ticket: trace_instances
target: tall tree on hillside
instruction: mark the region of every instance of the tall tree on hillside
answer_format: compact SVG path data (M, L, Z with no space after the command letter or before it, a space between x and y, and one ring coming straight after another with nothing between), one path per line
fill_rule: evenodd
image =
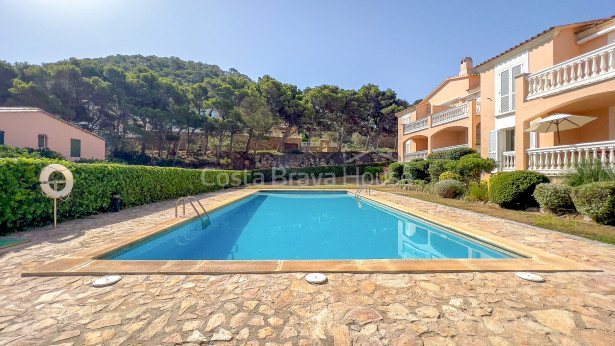
M105 66L103 70L103 76L104 80L110 83L110 87L109 91L112 102L111 102L109 111L115 114L114 134L121 139L125 138L126 133L125 126L126 126L131 113L131 106L128 97L131 93L130 88L125 71L119 68L111 66Z
M257 85L260 92L265 99L271 112L280 118L284 131L282 138L278 146L277 151L282 151L285 143L289 136L297 132L301 128L304 115L309 108L304 101L302 93L296 86L288 84L284 84L267 75L259 79Z
M218 164L220 163L224 134L228 131L232 135L238 132L240 116L237 108L248 94L248 88L249 81L242 77L233 75L212 79L208 78L204 82L207 86L211 97L206 104L207 108L211 109L223 121L218 128L218 135L219 143L216 158ZM232 148L232 137L230 143L230 148Z
M248 136L245 153L246 157L248 154L253 140L257 141L263 138L270 130L276 124L277 120L269 110L264 98L258 94L253 94L252 96L248 96L241 104L241 112L242 120L248 132ZM254 152L256 152L256 144L253 144Z
M368 150L371 144L373 149L377 149L379 136L383 133L393 133L395 129L396 123L395 113L405 108L403 104L408 102L398 100L395 92L390 89L381 91L378 86L371 84L363 86L358 92L358 97L362 98L366 106L364 116L360 121L363 133L367 138L365 150Z
M5 104L7 100L11 95L9 90L13 85L13 79L17 78L17 74L12 66L4 61L0 61L0 106Z

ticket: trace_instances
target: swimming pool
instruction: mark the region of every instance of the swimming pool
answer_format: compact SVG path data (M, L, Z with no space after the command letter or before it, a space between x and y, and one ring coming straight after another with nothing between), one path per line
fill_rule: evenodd
M203 229L199 220L162 232L157 237L127 248L123 248L106 255L103 259L120 260L324 260L347 259L505 259L519 257L515 254L456 232L363 198L357 198L345 191L262 191L220 209L211 214L211 224Z

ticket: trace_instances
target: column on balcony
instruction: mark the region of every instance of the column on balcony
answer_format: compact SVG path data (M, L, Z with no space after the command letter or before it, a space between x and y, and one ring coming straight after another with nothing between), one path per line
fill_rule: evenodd
M523 73L516 77L515 82L515 88L516 92L515 97L515 107L516 111L515 122L515 170L524 170L528 169L528 158L526 150L530 148L530 133L524 131L529 127L530 120L528 120L528 114L524 114L524 103L528 93L528 84L527 79L528 73Z
M478 100L475 99L468 101L469 123L467 136L467 140L468 146L474 149L478 149L476 144L477 140L477 133L476 129L480 121L480 116L478 116L476 106Z

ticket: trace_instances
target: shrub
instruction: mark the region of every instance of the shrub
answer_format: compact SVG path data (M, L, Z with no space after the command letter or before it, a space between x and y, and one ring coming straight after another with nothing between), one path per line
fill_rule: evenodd
M397 180L397 185L405 185L409 183L409 180L407 179L402 179L398 181Z
M390 170L389 179L396 180L398 180L402 178L404 173L404 165L401 163L395 162L390 164L389 169Z
M383 173L383 167L379 167L367 166L369 167L365 167L364 172L363 174L366 179L371 179L376 178L381 174Z
M470 182L466 196L466 200L473 202L478 202L476 201L484 202L489 202L487 181L480 182L476 182L472 181L474 182Z
M479 182L482 173L491 173L496 166L496 162L492 159L474 158L467 158L458 161L454 161L447 165L447 168L451 171L456 173L460 175L469 181Z
M428 162L430 162L428 169L429 174L431 181L436 182L439 180L440 175L448 170L446 167L447 165L448 164L452 162L451 160L444 159L438 160L428 160Z
M428 160L445 159L456 161L469 154L474 154L478 152L470 147L459 147L461 148L456 148L444 151L437 152L435 153L431 153L427 158Z
M405 164L404 167L404 177L408 179L415 180L425 180L429 179L429 174L428 169L431 162L426 160L421 159L417 159Z
M572 199L577 210L582 214L590 218L600 224L615 225L615 182L597 182L579 186L572 189Z
M279 152L275 150L260 150L256 151L256 154L270 154L276 156L281 156L285 154L280 152ZM298 151L301 153L302 153L300 150Z
M445 198L453 198L464 193L464 184L456 180L450 179L435 183L434 189L438 196Z
M479 153L471 153L473 154L469 154L464 156L459 159L462 160L473 158L481 158L481 157Z
M525 209L532 206L539 206L533 196L536 185L541 183L545 183L549 181L547 177L540 173L529 171L516 171L512 172L506 172L490 177L489 199L502 207L510 209Z
M241 183L244 179L249 182L251 178L250 174L244 178L244 172L238 171L201 170L139 166L131 166L115 164L79 164L63 161L44 159L0 159L0 230L0 234L50 223L53 218L51 200L43 196L39 186L38 179L41 169L51 163L60 163L72 171L74 178L74 188L68 198L58 204L58 220L63 221L83 217L87 215L106 211L109 207L111 194L117 190L121 195L121 204L123 208L140 205L218 190L227 186Z
M576 171L565 176L565 182L571 186L578 186L589 183L607 181L615 181L615 175L608 167L604 167L600 161L596 159L594 162L587 162L583 160L580 164L575 167Z
M541 207L545 210L555 214L562 214L576 211L571 196L572 187L562 184L543 183L537 185L533 194L534 197Z
M65 159L62 154L48 149L40 149L24 148L14 147L6 145L0 145L0 158L34 158L36 159L45 158L63 160Z
M450 179L453 179L458 181L463 182L463 177L456 173L448 171L444 172L439 176L439 177L438 181L442 181Z

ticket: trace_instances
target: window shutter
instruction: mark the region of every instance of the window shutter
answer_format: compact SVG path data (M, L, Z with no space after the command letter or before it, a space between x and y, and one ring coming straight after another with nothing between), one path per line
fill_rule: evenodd
M500 73L500 113L504 113L509 111L509 105L510 83L510 70L505 70Z
M488 144L489 158L491 158L495 160L497 160L497 152L498 134L497 130L494 130L489 132L489 139Z
M71 139L71 157L81 157L81 141L78 139Z
M4 145L4 133L5 133L4 131L0 131L0 145Z
M410 153L411 151L411 142L410 140L406 142L405 153Z
M515 78L521 74L522 70L522 65L517 65L513 67L511 71L512 71L511 88L510 110L514 110L516 109L515 98L516 91L515 82Z

